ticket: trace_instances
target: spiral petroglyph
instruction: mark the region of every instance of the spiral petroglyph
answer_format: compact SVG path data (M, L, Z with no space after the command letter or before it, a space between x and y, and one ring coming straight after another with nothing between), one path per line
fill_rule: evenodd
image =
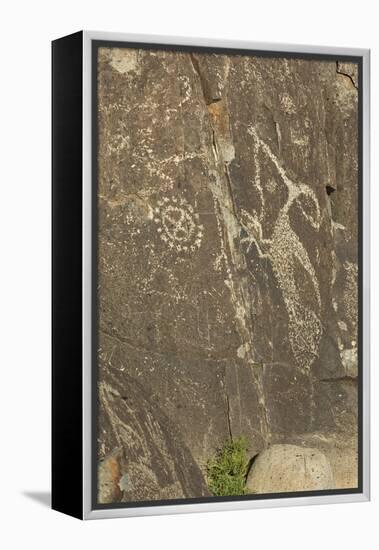
M172 197L171 199L166 197L158 201L157 205L154 210L154 221L157 226L157 231L162 241L166 243L168 247L177 251L190 252L194 252L200 247L204 233L204 229L203 225L199 224L199 215L195 212L193 207L183 198Z

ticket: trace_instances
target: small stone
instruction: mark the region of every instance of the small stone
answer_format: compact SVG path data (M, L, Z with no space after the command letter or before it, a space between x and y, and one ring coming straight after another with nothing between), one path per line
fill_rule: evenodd
M315 448L309 448L292 445L280 444L271 447L259 454L252 466L247 479L247 490L251 493L267 493L309 491L332 489L335 487L331 466L325 455Z

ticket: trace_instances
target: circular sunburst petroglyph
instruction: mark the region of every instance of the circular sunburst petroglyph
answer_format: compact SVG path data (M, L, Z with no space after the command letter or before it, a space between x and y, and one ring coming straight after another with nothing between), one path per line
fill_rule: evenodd
M154 211L154 221L157 225L157 230L162 241L166 243L172 249L185 252L194 251L200 247L202 241L204 230L203 225L199 224L199 215L195 213L193 207L183 198L179 199L175 197L169 198L166 197L158 201L157 206Z

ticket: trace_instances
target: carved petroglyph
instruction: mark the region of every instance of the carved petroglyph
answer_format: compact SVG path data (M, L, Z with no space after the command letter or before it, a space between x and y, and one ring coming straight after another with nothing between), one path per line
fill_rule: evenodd
M181 107L190 100L192 94L192 90L189 77L184 75L182 75L178 77L178 79L181 84L181 90L183 97L183 98L180 103L180 107Z
M341 360L347 375L352 377L356 377L358 373L357 323L358 315L358 268L357 264L345 260L343 266L345 273L345 280L343 294L343 300L346 319L351 327L351 338L349 344L345 335L345 339L340 338L338 343ZM339 327L341 331L348 332L348 325L343 321L339 321Z
M241 226L247 235L241 239L241 243L247 243L247 252L254 243L259 255L270 260L285 303L289 319L289 337L293 354L299 366L305 369L310 367L318 352L318 348L322 332L322 327L320 319L321 301L318 281L307 251L296 233L291 226L289 214L291 208L295 205L299 208L304 218L304 222L309 224L315 229L319 229L321 218L319 204L316 196L312 189L302 183L296 183L289 178L268 145L259 138L255 128L250 126L248 132L254 139L255 186L258 191L261 202L259 210L254 210L252 215L245 210L241 210ZM287 188L287 199L280 211L270 237L264 237L262 227L265 211L265 201L260 172L259 153L263 155L272 162L278 175ZM312 283L315 301L317 305L316 312L304 305L299 298L299 288L295 278L295 260L304 269Z
M159 233L161 240L167 244L169 248L184 252L195 251L200 247L204 233L204 229L203 225L199 224L199 215L195 213L193 207L183 198L172 197L171 199L165 197L158 202L154 212L154 221L157 225L157 232Z
M356 332L356 328L358 313L357 309L358 299L358 288L357 283L358 273L358 269L356 264L351 262L345 262L344 266L346 274L346 278L344 292L344 301L346 305L346 309L347 317L349 321Z
M286 93L285 93L280 96L280 102L283 109L287 114L292 114L296 112L296 110L294 102L290 95Z
M105 48L100 48L100 55L105 59L107 59L112 68L118 72L124 75L128 75L129 73L136 74L140 74L140 66L138 62L139 56L139 50L133 49L115 48L111 49Z

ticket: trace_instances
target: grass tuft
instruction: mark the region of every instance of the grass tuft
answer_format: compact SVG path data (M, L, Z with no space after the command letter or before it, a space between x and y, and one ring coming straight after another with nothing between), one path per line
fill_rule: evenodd
M241 437L237 439L227 441L221 449L207 462L207 479L210 492L215 496L224 496L241 495L246 494L246 477L249 461L247 453L248 445L246 437Z

